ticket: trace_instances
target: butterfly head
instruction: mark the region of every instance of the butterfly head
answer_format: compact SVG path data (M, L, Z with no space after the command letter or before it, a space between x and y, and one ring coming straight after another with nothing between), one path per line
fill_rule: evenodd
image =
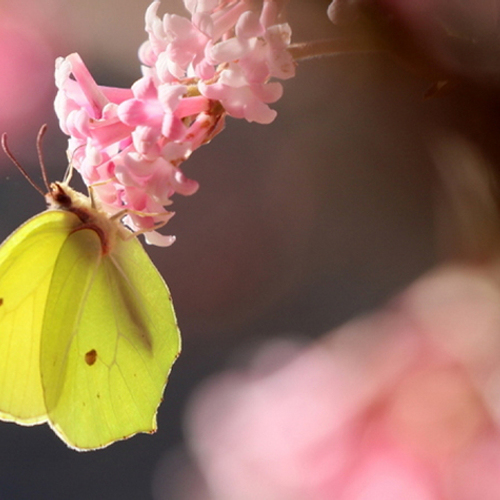
M58 182L50 183L50 190L45 196L47 203L51 208L55 208L65 210L70 210L73 206L73 199L70 192L67 189L67 187Z

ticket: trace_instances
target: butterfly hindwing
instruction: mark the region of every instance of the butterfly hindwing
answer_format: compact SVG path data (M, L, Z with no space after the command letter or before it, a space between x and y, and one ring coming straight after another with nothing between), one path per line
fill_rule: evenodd
M81 449L89 449L101 447L139 432L149 432L156 430L156 412L172 365L180 351L180 339L168 288L136 238L125 241L117 238L110 254L103 255L99 235L91 229L81 229L71 234L61 249L54 270L47 301L45 319L42 332L41 371L49 421L58 434L71 446Z

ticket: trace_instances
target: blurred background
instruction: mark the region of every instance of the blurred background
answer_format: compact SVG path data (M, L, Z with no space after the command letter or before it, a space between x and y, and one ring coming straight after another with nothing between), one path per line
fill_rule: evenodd
M192 393L207 377L227 367L243 365L261 342L275 338L294 338L306 343L361 313L377 308L443 259L436 241L436 204L440 191L433 157L428 147L430 138L448 131L474 135L486 130L493 119L491 96L499 60L491 70L486 63L497 53L485 54L481 70L494 80L475 82L475 73L461 74L462 66L449 64L439 43L427 36L416 13L398 10L391 1L368 2L375 13L368 26L357 19L358 13L349 11L336 28L327 17L328 0L290 0L287 14L295 42L359 34L397 47L396 54L387 52L346 54L300 62L296 78L284 82L284 96L274 107L279 111L276 121L267 127L228 118L225 131L209 145L197 151L183 166L186 175L200 182L200 191L192 197L175 197L173 208L177 213L167 229L178 238L171 248L147 248L171 289L183 337L183 353L174 368L158 416L159 430L154 436L140 435L97 452L77 453L68 449L46 425L28 428L0 422L0 500L106 499L157 500L177 498L175 491L182 475L174 459L184 440L183 416ZM0 132L7 132L11 149L33 177L40 178L35 149L36 132L45 121L50 126L43 145L50 178L61 179L66 169L66 138L59 130L52 106L55 90L53 78L54 58L78 51L99 84L120 87L130 86L141 75L136 51L145 38L143 17L150 0L120 1L4 0L0 1L0 90ZM4 156L0 156L0 235L2 239L30 217L44 209L44 202ZM433 84L452 75L465 80L465 88L429 99L423 99ZM159 12L184 12L180 0L163 0ZM425 70L410 64L421 51L439 56L421 59ZM461 58L462 51L452 62L461 61L468 70L474 57ZM340 8L357 2L337 2ZM392 24L383 24L387 12ZM469 0L470 6L486 4Z

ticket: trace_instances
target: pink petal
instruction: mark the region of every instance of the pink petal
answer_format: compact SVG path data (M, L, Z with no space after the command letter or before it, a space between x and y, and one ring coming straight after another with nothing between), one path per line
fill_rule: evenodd
M259 17L256 13L252 12L246 12L240 16L236 25L236 34L237 38L244 38L246 39L255 37L259 37L264 36L265 30L260 21Z
M251 50L251 46L246 39L241 40L236 38L231 38L226 41L220 42L213 46L211 53L212 58L219 63L234 61L243 57Z
M135 97L140 100L157 99L157 87L152 77L143 77L135 82L132 86L132 90Z
M72 72L76 80L80 86L87 99L93 111L93 118L101 118L101 111L108 102L108 100L99 88L78 53L73 53L66 58L70 63Z
M167 247L172 245L175 241L177 237L170 235L164 235L155 231L150 231L145 233L144 234L145 241L147 244L154 245L160 247Z
M158 100L162 105L164 110L173 113L177 108L188 88L184 85L179 85L163 84L158 87Z

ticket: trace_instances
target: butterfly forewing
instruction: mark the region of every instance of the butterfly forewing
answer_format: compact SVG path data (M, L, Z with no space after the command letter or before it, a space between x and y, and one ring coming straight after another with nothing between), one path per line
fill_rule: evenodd
M0 247L0 418L27 425L45 422L47 418L40 378L40 369L39 362L41 329L50 282L59 252L69 234L81 221L71 213L58 211L47 211L32 218L12 234Z

